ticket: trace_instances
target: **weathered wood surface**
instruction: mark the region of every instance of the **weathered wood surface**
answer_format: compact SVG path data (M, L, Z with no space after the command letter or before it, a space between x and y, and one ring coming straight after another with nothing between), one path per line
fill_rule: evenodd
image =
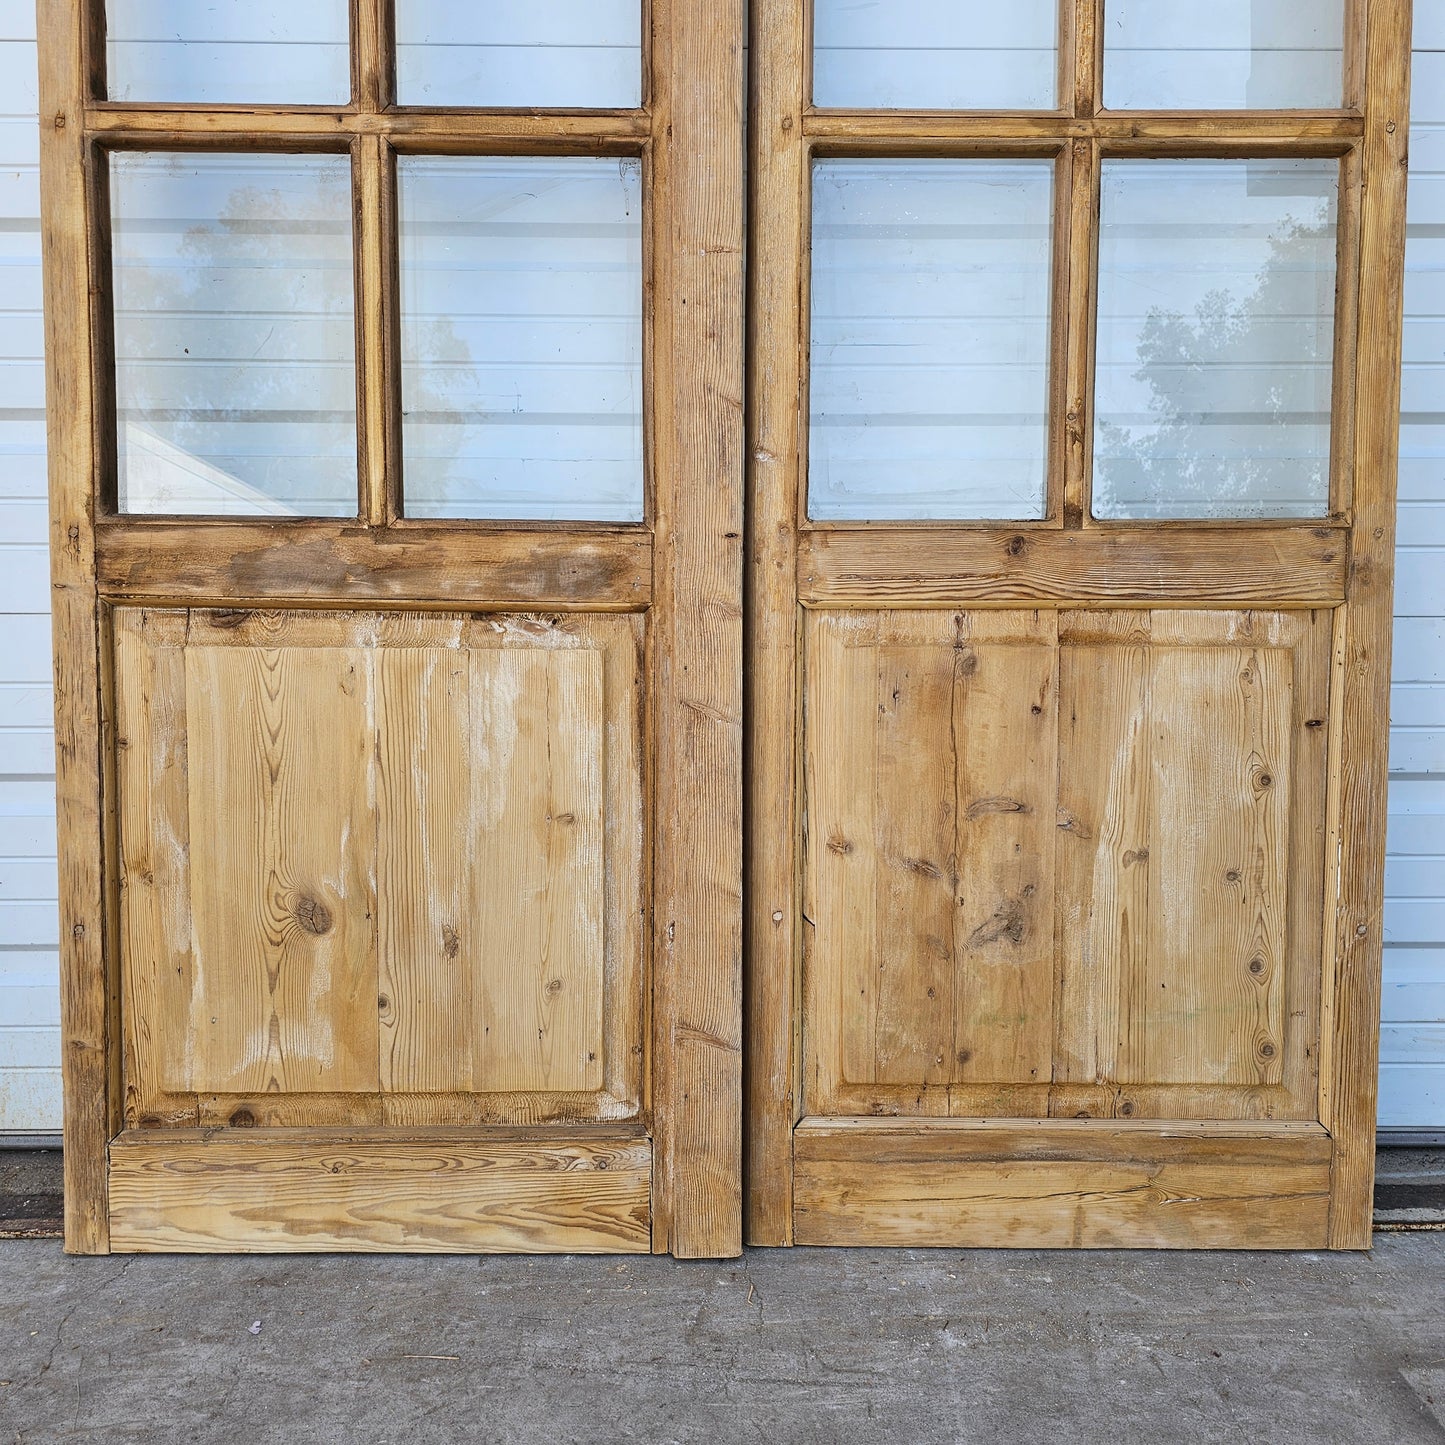
M111 1228L115 1248L139 1252L382 1252L646 1252L650 1246L651 1144L637 1137L502 1139L308 1138L303 1131L260 1134L123 1136L111 1144Z
M796 1135L795 1235L799 1243L958 1247L1058 1248L1318 1248L1326 1244L1330 1189L1330 1139L1317 1124L1252 1131L1239 1125L1171 1126L1150 1122L1135 1128L1092 1122L929 1121L912 1125L804 1120Z
M736 1256L742 1241L742 1055L743 461L744 39L747 24L742 0L672 0L651 6L652 216L655 434L652 443L657 545L655 577L655 807L662 824L654 856L654 1113L658 1182L653 1248L686 1257Z
M804 752L807 773L805 1094L807 1113L972 1114L1315 1118L1321 993L1319 988L1331 617L1325 613L927 612L808 614Z
M637 619L472 619L414 615L232 613L122 610L117 614L123 949L129 1037L128 1116L138 1122L383 1122L381 1095L479 1094L531 1101L515 1121L558 1116L565 1098L577 1117L617 1117L640 1108L642 1050L640 624Z
M799 589L804 602L821 607L924 607L970 603L1144 603L1215 606L1336 605L1344 599L1349 550L1349 534L1336 528L1163 526L1151 528L1097 528L1084 531L1053 531L1040 528L843 527L806 531L799 539Z
M94 524L95 503L97 383L90 340L95 323L89 262L92 220L88 198L89 168L84 133L84 111L95 37L83 8L65 0L42 0L38 7L40 145L50 532L55 679L61 976L62 1064L64 1072L66 1249L79 1253L105 1253L108 1245L104 1143L117 1126L119 1058L110 882L103 828L103 649L96 595Z
M108 597L161 603L283 601L356 605L411 602L442 606L536 607L584 611L640 609L650 603L652 588L652 538L642 530L544 528L499 529L412 523L375 531L349 523L252 521L200 522L149 520L141 522L110 521L100 528L97 541L99 587Z
M1383 937L1383 888L1388 780L1388 732L1406 219L1412 0L1370 0L1364 79L1365 117L1359 315L1362 323L1357 361L1352 563L1343 628L1339 747L1335 759L1339 805L1335 833L1341 848L1337 912L1331 921L1334 964L1330 993L1328 1081L1323 1113L1336 1139L1329 1243L1337 1249L1370 1247Z

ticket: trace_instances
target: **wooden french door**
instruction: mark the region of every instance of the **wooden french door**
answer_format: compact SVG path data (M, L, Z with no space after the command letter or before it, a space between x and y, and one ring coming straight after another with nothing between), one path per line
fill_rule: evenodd
M751 327L748 1237L756 1243L1361 1248L1370 1241L1410 22L1408 0L1209 6L1118 0L1050 0L1006 6L754 0Z
M40 0L42 126L58 704L67 1229L69 1250L386 1249L737 1252L740 1237L742 5L696 0L472 8L401 0L198 7L178 28L119 0Z

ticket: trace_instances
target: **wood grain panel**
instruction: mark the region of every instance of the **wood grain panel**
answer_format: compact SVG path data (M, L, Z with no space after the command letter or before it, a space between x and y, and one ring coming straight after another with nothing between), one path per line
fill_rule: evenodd
M1319 1248L1327 1237L1330 1177L1329 1138L1321 1128L1257 1135L1216 1129L1180 1137L1157 1125L1126 1131L1088 1121L1082 1129L1053 1124L965 1125L960 1121L927 1121L908 1126L861 1123L859 1128L805 1120L795 1135L795 1233L798 1243L913 1247L1102 1248Z
M1330 613L1173 611L997 611L809 614L806 651L807 941L804 1020L808 1111L816 1114L1315 1119L1319 1037Z
M947 1112L947 1087L954 1082L1026 1083L1050 1077L1053 999L1052 894L1057 687L1051 614L872 614L810 619L808 684L810 825L808 875L814 933L809 946L809 988L821 1044L814 1085L902 1086L922 1111Z
M386 1092L463 1091L472 1088L471 1035L476 1022L474 992L479 945L487 929L470 891L476 840L471 810L470 655L441 648L385 648L377 655L377 878L379 957L380 1088Z
M197 1122L247 1128L317 1124L494 1123L636 1118L643 1098L642 618L120 610L117 615L117 700L125 724L120 759L129 1117L152 1126Z
M651 1145L636 1137L421 1141L395 1137L313 1140L275 1132L219 1136L122 1137L111 1144L111 1221L115 1248L140 1252L382 1252L645 1252L650 1248Z
M1147 965L1149 910L1148 845L1151 827L1148 752L1151 614L1145 612L1088 615L1082 628L1075 613L1062 632L1060 726L1056 935L1059 975L1055 1080L1063 1084L1098 1085L1115 1078L1131 1037L1133 984ZM1099 1104L1074 1104L1098 1113Z
M949 1082L960 1084L1035 1083L1051 1078L1054 1025L1054 846L1058 724L1056 618L1032 614L966 614L956 625L952 750L956 761L954 953L958 963Z
M604 960L603 660L596 650L382 650L378 732L385 756L380 791L379 913L382 931L383 1087L389 1092L482 1091L596 1091L602 1085Z
M377 971L375 937L372 691L371 656L362 650L278 646L262 650L200 646L185 652L194 988L186 1038L192 1053L186 1087L224 1092L367 1091L378 1087Z
M1010 603L1231 605L1336 604L1344 600L1349 534L1332 528L1267 526L1114 528L1068 531L887 526L805 530L799 536L798 587L804 603L829 607L917 607Z
M1150 880L1149 931L1142 970L1135 975L1130 1040L1121 1071L1122 1082L1269 1084L1281 1079L1284 948L1288 902L1291 658L1279 649L1176 648L1156 646L1152 652L1150 748L1154 844L1140 863Z
M643 529L541 527L532 529L410 523L371 529L348 521L156 520L107 522L98 530L96 563L101 591L114 598L201 604L222 600L234 606L259 601L358 606L431 602L433 606L629 610L647 606L652 592L652 537Z
M472 817L477 849L471 904L478 911L479 1010L472 1032L473 1088L483 1091L594 1090L601 1086L604 868L601 746L603 733L602 664L595 651L507 651L472 655Z

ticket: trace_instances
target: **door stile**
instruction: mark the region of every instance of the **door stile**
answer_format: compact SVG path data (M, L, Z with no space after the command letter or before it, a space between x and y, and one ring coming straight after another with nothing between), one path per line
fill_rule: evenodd
M718 486L718 477L741 480L743 466L743 8L739 0L687 0L670 6L653 5L653 74L656 271L654 394L665 401L655 429L656 538L654 672L655 816L669 822L654 851L654 1109L658 1170L654 1198L654 1248L687 1257L733 1256L741 1249L742 861L742 498L740 486Z
M801 823L798 719L800 702L799 625L797 602L799 474L805 365L798 324L805 272L807 158L802 144L808 46L803 6L784 0L753 0L751 7L751 124L749 128L749 318L747 582L748 610L746 937L746 1239L753 1245L792 1243L792 1132L799 1115L796 1033L800 1020L797 987L802 916L797 837Z
M105 945L111 890L102 833L102 765L101 642L95 571L96 378L91 338L95 312L90 283L91 237L87 185L90 163L83 122L89 83L98 59L88 8L62 0L39 0L40 91L47 397L51 425L49 463L53 627L68 645L55 656L62 1042L66 1085L64 1098L66 1247L70 1252L105 1253L109 1247L105 1150L119 1118L112 1026L114 1010L113 956Z
M1359 316L1366 321L1358 353L1351 570L1345 620L1345 663L1341 693L1342 747L1336 755L1343 848L1334 954L1333 1036L1326 1064L1332 1075L1332 1109L1326 1121L1334 1137L1329 1244L1335 1248L1369 1248L1372 1204L1383 937L1383 889L1389 742L1381 722L1389 711L1401 367L1411 51L1412 0L1371 0L1365 68L1365 122Z

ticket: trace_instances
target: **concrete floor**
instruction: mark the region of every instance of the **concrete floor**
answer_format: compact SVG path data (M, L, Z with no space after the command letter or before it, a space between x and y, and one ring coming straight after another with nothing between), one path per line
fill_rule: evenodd
M54 1240L0 1241L0 1445L53 1441L230 1442L509 1442L872 1442L919 1445L935 1442L1334 1442L1391 1445L1445 1441L1445 1233L1380 1234L1373 1255L1065 1254L880 1251L754 1251L735 1263L685 1263L649 1258L206 1257L66 1258Z

